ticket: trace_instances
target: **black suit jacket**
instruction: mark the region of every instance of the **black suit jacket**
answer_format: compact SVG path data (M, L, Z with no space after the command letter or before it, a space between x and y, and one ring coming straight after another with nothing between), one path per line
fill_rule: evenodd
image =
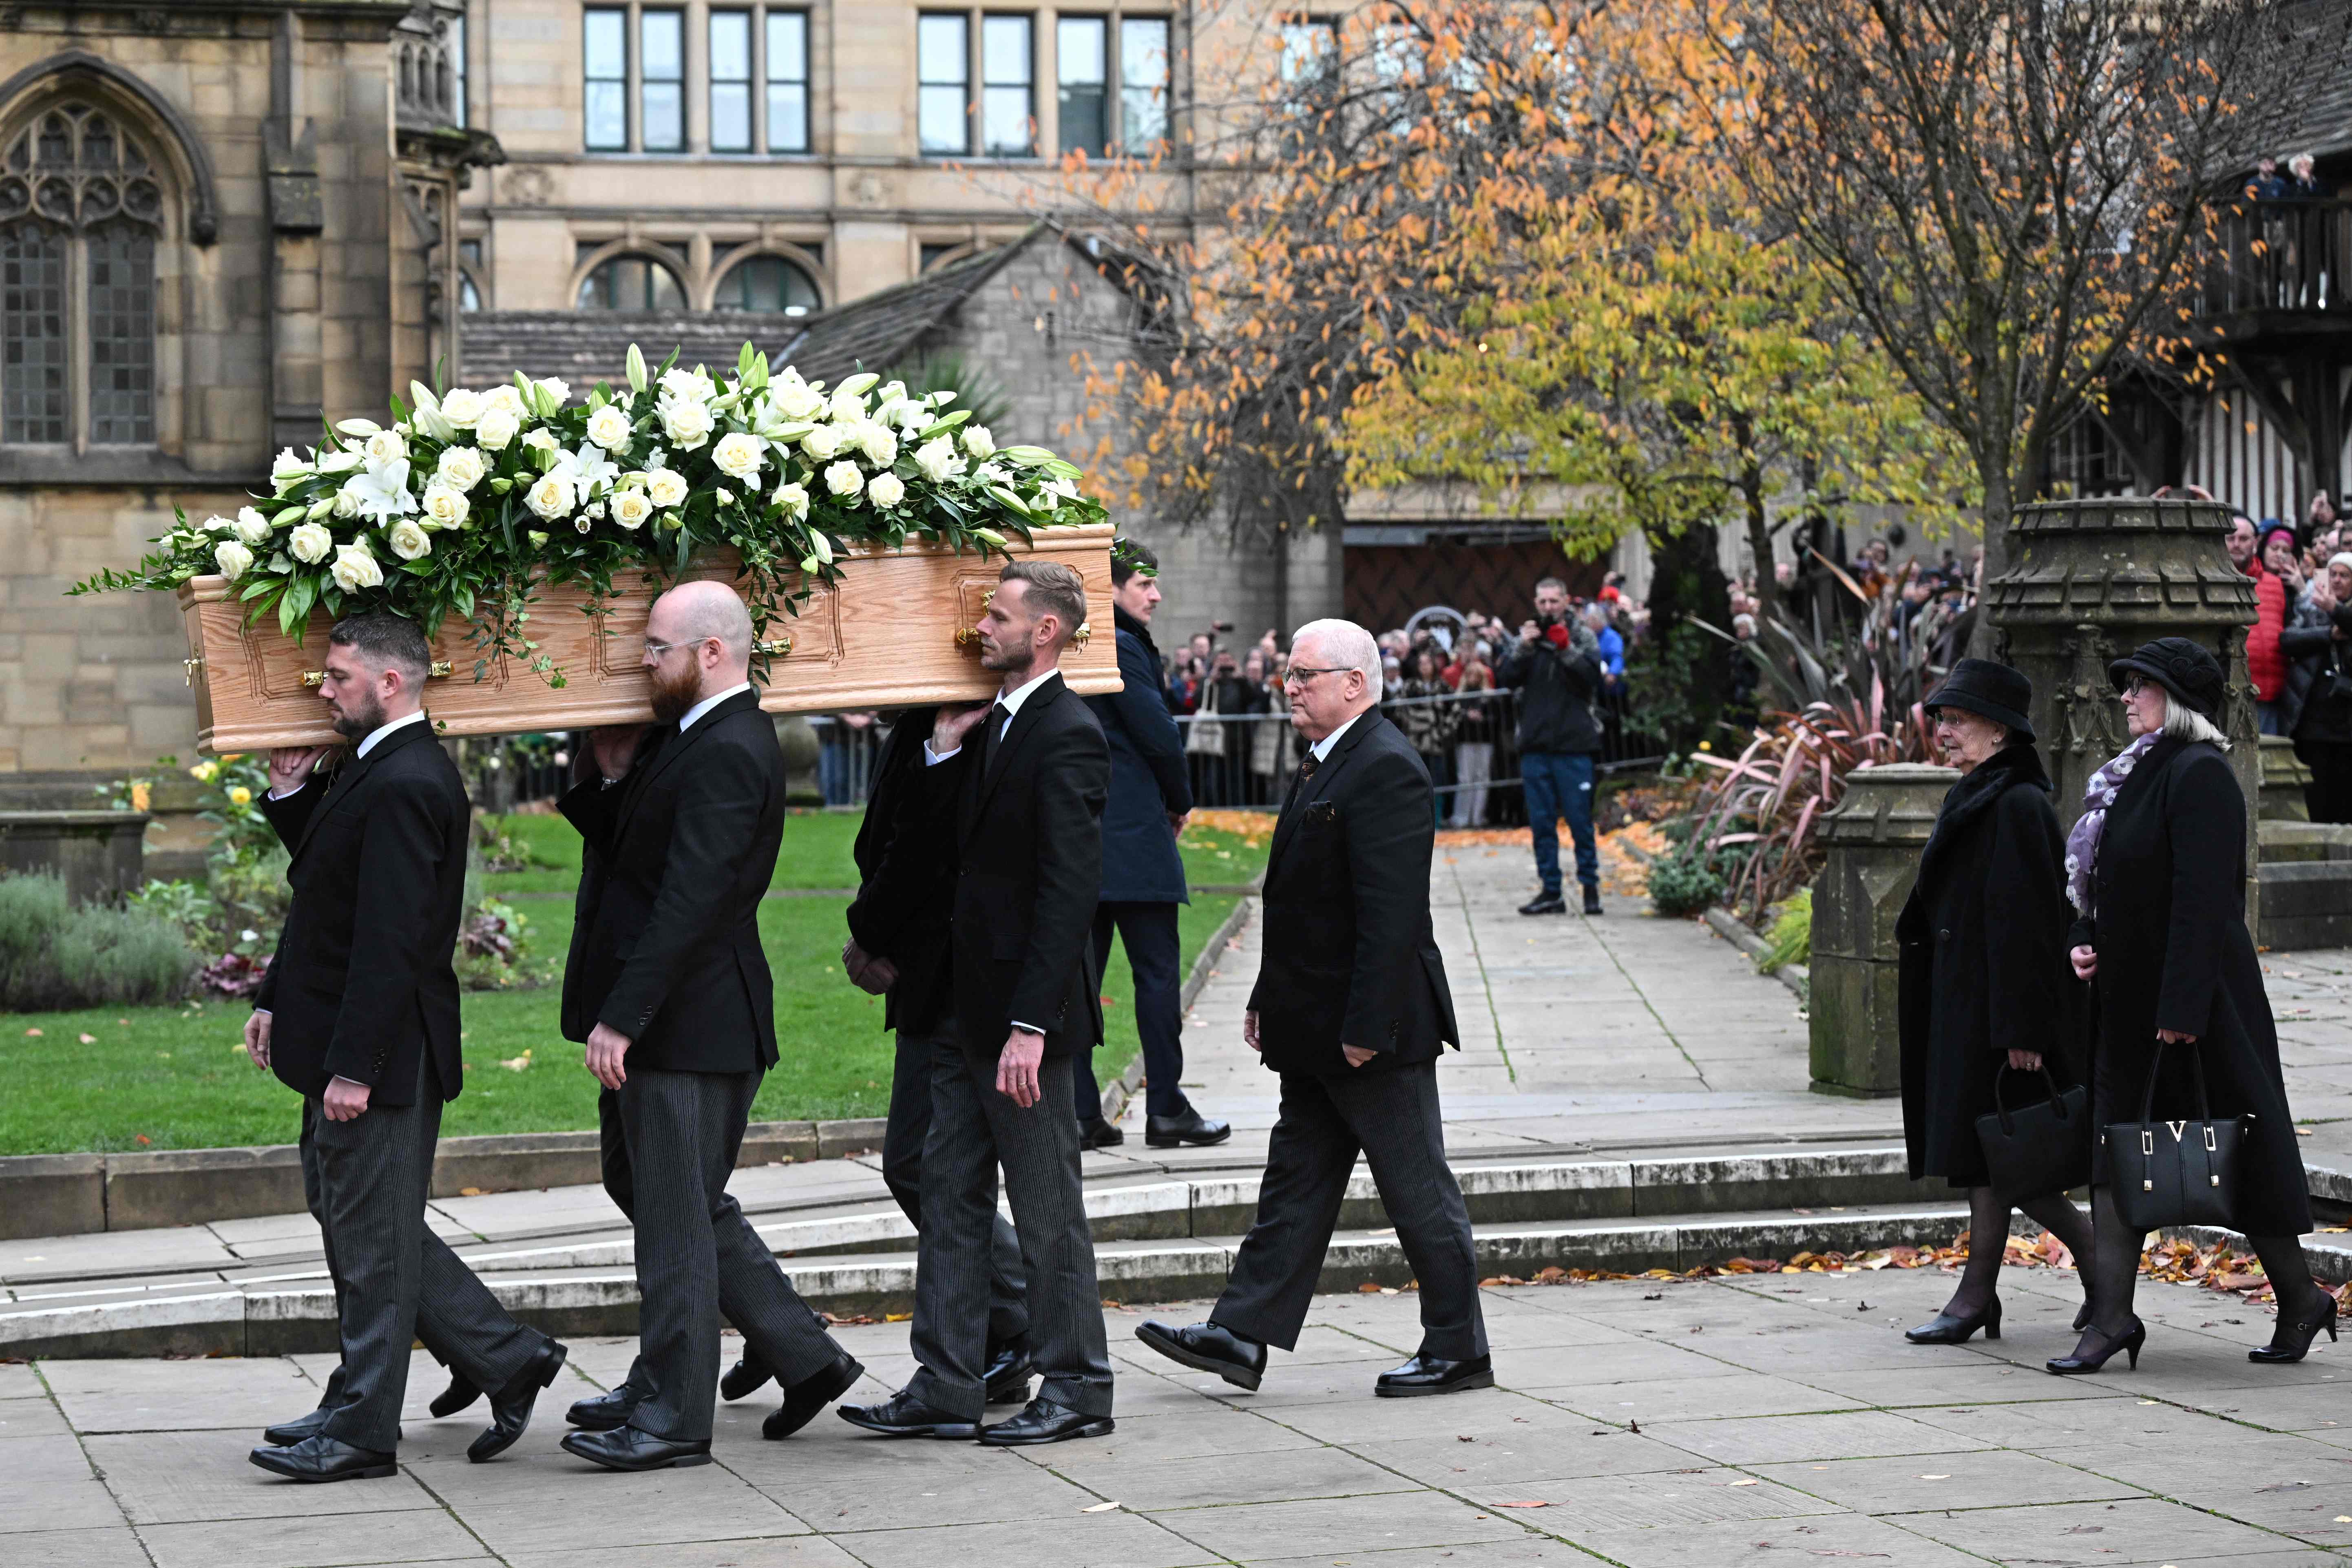
M1446 1041L1458 1045L1458 1030L1431 918L1430 884L1434 833L1432 786L1423 763L1395 727L1373 709L1356 719L1303 788L1295 784L1276 826L1264 886L1264 951L1261 972L1248 1005L1257 1014L1264 1065L1281 1072L1344 1073L1435 1059ZM1347 1067L1343 1044L1381 1053L1361 1069Z
M760 939L757 912L773 875L785 815L786 773L772 725L753 690L728 699L681 734L669 725L654 731L627 776L609 788L593 776L569 791L559 805L587 843L573 940L565 976L562 1025L566 1038L583 1042L599 1021L632 1039L629 1066L684 1071L738 1072L766 1068L776 1061L772 977Z
M254 1002L273 1014L271 1057L276 1076L305 1096L320 1096L334 1076L369 1085L373 1105L414 1104L426 1051L445 1100L460 1090L459 993L453 958L463 910L470 809L461 776L432 732L430 720L403 727L379 742L367 757L347 760L330 783L314 779L283 800L262 799L260 808L292 856L287 878L294 893L277 951Z
M1043 1029L1049 1057L1088 1051L1102 1041L1103 1021L1092 956L1092 927L1100 879L1101 822L1110 773L1107 742L1094 715L1056 674L1030 694L992 749L984 732L994 721L984 718L954 757L926 769L934 821L950 826L948 851L955 878L952 895L952 995L965 1048L994 1059L1016 1019Z
M886 994L885 1028L922 1032L936 1031L951 1014L950 943L950 863L931 819L938 807L925 778L924 745L936 717L934 708L908 710L897 718L875 767L866 811L852 849L862 882L846 915L851 936L867 953L889 959L898 976Z

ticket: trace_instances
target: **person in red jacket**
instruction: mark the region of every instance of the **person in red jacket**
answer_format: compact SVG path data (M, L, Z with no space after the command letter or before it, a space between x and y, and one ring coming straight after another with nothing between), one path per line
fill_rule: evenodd
M2252 566L2257 599L2257 617L2247 642L2248 674L2257 691L2259 731L2264 734L2281 734L2282 708L2288 662L2280 648L2280 637L2292 615L2301 584L2296 531L2291 524L2269 521L2261 533L2258 564Z

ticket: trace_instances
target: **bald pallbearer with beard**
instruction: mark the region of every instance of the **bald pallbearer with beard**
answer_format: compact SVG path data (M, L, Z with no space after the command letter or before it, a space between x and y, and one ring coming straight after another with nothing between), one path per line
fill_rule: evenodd
M656 726L603 729L591 737L595 771L560 803L587 846L562 1011L565 1037L584 1043L586 1066L601 1083L600 1112L606 1189L633 1220L641 1321L639 1354L623 1385L572 1407L565 1449L611 1468L636 1470L709 1463L723 1313L784 1386L784 1402L762 1428L768 1437L786 1437L854 1384L862 1370L794 1291L726 1189L762 1075L776 1060L772 982L756 920L777 859L785 812L786 773L772 726L749 678L752 626L743 602L723 583L683 583L654 602L643 646Z

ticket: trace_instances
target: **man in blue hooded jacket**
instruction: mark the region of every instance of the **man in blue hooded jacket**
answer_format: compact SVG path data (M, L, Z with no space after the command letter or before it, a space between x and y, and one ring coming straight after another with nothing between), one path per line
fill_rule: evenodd
M1220 1143L1230 1136L1230 1125L1201 1116L1181 1091L1181 962L1177 908L1189 898L1176 837L1192 808L1182 742L1167 707L1161 664L1148 625L1160 599L1156 554L1129 539L1113 545L1113 599L1122 691L1087 699L1109 744L1112 778L1103 818L1102 888L1093 933L1097 974L1106 975L1113 931L1122 939L1132 973L1135 1013L1147 1074L1147 1143L1155 1148ZM1083 1059L1074 1078L1082 1144L1093 1149L1122 1142L1125 1135L1103 1118L1099 1087Z

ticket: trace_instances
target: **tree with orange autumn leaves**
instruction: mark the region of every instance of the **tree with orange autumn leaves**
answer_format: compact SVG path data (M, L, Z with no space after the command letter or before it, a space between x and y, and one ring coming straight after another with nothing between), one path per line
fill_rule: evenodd
M1181 524L1216 519L1277 537L1339 521L1353 491L1425 480L1475 491L1480 508L1549 519L1573 548L1597 552L1630 527L1658 535L1737 519L1763 562L1769 530L1796 511L1877 500L1938 516L1975 504L1996 521L2035 481L2054 433L2097 404L2118 366L2176 360L2182 287L2206 195L2242 149L2284 92L2270 7L2257 0L2081 0L2056 12L2026 0L1667 0L1640 7L1478 0L1388 0L1349 12L1318 69L1297 52L1248 103L1205 107L1189 157L1205 193L1193 227L1140 215L1101 171L1071 183L1109 214L1098 262L1139 300L1141 352L1088 373L1097 408L1133 424L1128 496Z

